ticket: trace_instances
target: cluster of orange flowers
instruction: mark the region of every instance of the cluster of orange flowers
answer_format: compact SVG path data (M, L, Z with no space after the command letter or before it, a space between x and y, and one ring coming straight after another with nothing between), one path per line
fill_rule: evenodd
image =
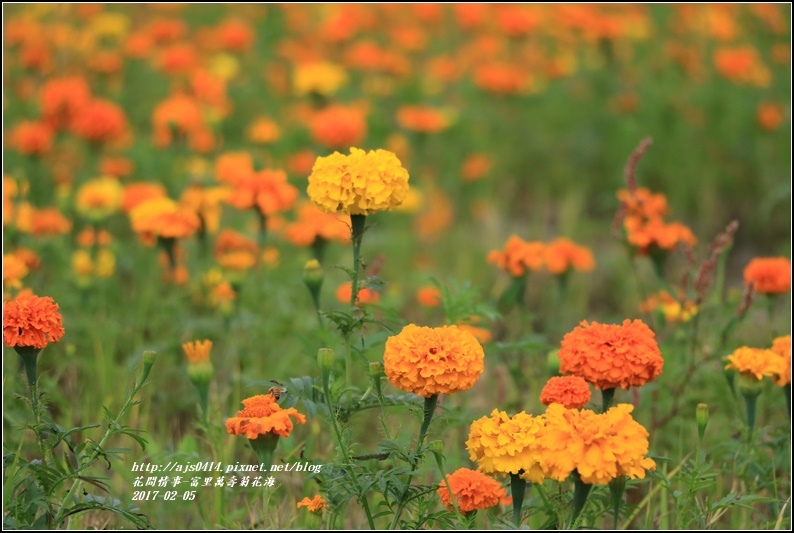
M636 248L638 254L645 255L673 250L680 242L692 248L697 241L691 230L686 226L678 222L665 223L664 218L668 212L667 198L661 193L653 193L645 188L638 188L633 190L619 190L617 195L623 209L623 221L627 242Z
M488 254L487 261L494 264L514 277L520 277L529 271L538 271L545 268L554 275L562 275L573 269L585 272L592 271L595 267L595 261L592 253L588 248L578 245L566 238L559 238L549 243L545 243L538 241L525 241L516 235L512 235L507 241L503 250L493 250Z

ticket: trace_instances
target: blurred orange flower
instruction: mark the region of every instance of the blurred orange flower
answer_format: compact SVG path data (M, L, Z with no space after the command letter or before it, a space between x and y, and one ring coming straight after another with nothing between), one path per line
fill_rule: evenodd
M777 257L775 258L755 258L744 268L744 281L746 285L752 284L755 291L764 294L779 294L791 291L791 263L789 259L784 257Z
M37 209L32 212L30 233L37 236L53 236L66 234L71 230L72 224L57 208L45 208L41 209ZM20 232L25 230L20 227Z
M179 206L176 202L166 197L157 197L138 204L129 214L133 230L145 237L150 236L169 238L183 238L193 235L200 227L200 221L197 215L192 211Z
M762 128L769 131L777 130L783 122L785 117L783 107L778 104L770 102L763 102L758 106L757 113L757 119Z
M401 106L397 112L397 122L403 128L409 130L428 134L441 132L449 126L450 121L447 115L441 111L429 106L414 105L416 106Z
M54 78L49 80L42 85L40 96L40 105L43 118L47 123L56 128L64 128L69 126L82 108L88 104L91 99L91 91L85 79L78 76L70 76L72 77Z
M340 149L359 144L365 138L367 131L367 125L363 111L355 107L349 107L338 105L331 105L315 114L310 123L311 134L314 141L326 148L333 149Z
M545 244L538 241L527 242L516 235L512 235L507 241L503 251L498 250L494 250L488 253L487 262L495 264L501 269L505 271L514 277L519 277L529 270L536 271L541 269L544 263L545 255Z
M461 176L464 182L471 182L480 180L487 176L491 169L492 165L490 159L484 154L470 154L464 161L461 170Z
M270 144L278 140L281 136L281 132L277 123L268 117L259 117L248 127L246 135L249 141L259 144Z
M295 246L311 246L318 239L323 239L327 241L335 241L343 243L349 242L351 234L349 216L332 213L326 213L310 202L303 201L297 207L297 219L286 227L285 235Z
M118 140L127 130L127 120L123 110L115 103L105 100L95 99L79 109L71 124L73 132L87 141L99 143Z
M359 287L356 301L356 305L377 304L380 300L381 292L365 287ZM340 303L349 304L352 294L352 282L347 282L340 285L337 289L335 294L336 298Z
M442 293L437 287L430 285L426 285L419 289L416 294L416 299L419 304L426 307L438 307L441 303Z
M9 132L10 144L18 153L28 156L39 156L47 154L51 150L53 143L53 132L47 124L42 122L26 121L21 121Z
M545 263L548 270L553 274L558 275L563 274L572 268L580 271L587 272L592 271L595 267L595 262L592 253L589 248L583 246L579 246L569 239L565 238L559 238L546 245L545 250Z
M631 321L627 319L620 325L581 322L579 326L564 336L558 355L561 362L560 373L580 376L600 389L612 389L618 387L628 389L633 386L641 386L653 380L661 374L664 362L653 331L640 320Z
M140 204L148 200L155 198L163 197L167 196L167 192L165 188L161 183L155 182L133 182L127 184L124 188L122 199L122 208L125 213L129 213Z
M217 36L224 50L235 52L244 52L250 49L255 39L254 29L247 23L238 19L230 19L221 23L216 30Z
M101 174L118 178L128 177L134 170L133 162L129 159L123 157L103 156L100 161L100 170Z
M219 265L226 270L243 271L252 268L257 262L259 250L256 242L252 239L231 229L225 228L218 236L215 243L214 256Z
M774 339L771 350L781 357L783 362L780 366L781 372L772 378L778 386L785 386L790 384L791 380L791 338L790 334L785 336Z
M3 254L3 286L6 287L19 289L23 286L21 280L29 274L29 269L23 260L14 254Z

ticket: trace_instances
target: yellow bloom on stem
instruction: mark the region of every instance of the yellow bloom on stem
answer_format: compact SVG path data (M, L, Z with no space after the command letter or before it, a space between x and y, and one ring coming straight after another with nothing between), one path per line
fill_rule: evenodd
M449 394L470 389L476 383L484 369L484 350L474 335L455 326L432 328L409 324L397 335L390 337L386 342L384 357L384 367L387 378L396 387L426 398L440 394Z
M184 343L182 346L186 356L190 364L196 364L210 361L209 360L211 351L213 344L211 340L206 340L202 341L195 341Z
M733 369L742 374L754 376L757 380L761 380L766 376L782 376L785 372L785 361L779 354L772 350L746 347L740 347L733 352L727 359L728 363L725 367L726 370Z
M325 500L319 495L318 495L311 499L308 497L302 498L304 499L297 503L297 508L306 507L308 511L313 513L320 514L323 509L327 509L329 507Z
M543 430L544 422L543 417L534 417L523 412L511 416L494 409L490 417L484 417L474 421L471 426L466 446L472 461L476 461L480 471L490 475L504 476L508 474L520 474L523 479L531 482L542 483L545 477L535 443Z
M236 417L229 418L226 422L226 427L229 434L236 435L243 435L252 440L256 439L261 435L275 435L283 437L288 437L293 428L293 423L290 417L294 418L297 423L304 424L307 418L294 408L282 409L276 401L272 394L254 396L243 400L244 409L239 411Z
M145 201L134 208L130 213L133 230L137 233L167 238L183 238L193 235L200 227L200 218L192 211L182 207L171 199L164 197L157 197Z
M80 187L76 194L76 207L77 211L92 220L101 220L119 210L121 206L124 192L124 189L117 179L109 177L101 177L87 182Z
M25 262L14 254L5 254L3 257L3 283L4 287L17 288L21 288L22 285L21 280L30 272Z
M447 477L452 492L460 512L465 513L493 507L508 497L506 492L497 481L478 471L465 468L461 468ZM452 501L446 483L442 481L437 491L442 502L449 511L453 509Z
M389 210L398 206L405 200L409 189L408 183L409 175L395 154L384 150L366 151L352 147L348 156L335 151L331 156L317 158L309 178L308 195L313 202L327 212L341 212L352 215L368 215L378 211Z
M347 73L343 68L333 63L320 62L298 65L294 71L293 82L295 93L300 96L315 93L323 95L331 95L347 82Z

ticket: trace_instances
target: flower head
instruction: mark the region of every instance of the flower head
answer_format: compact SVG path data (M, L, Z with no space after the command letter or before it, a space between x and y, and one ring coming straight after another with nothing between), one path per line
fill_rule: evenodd
M83 139L93 142L104 142L116 140L124 134L127 129L127 119L122 108L110 101L95 99L80 108L71 125L74 132Z
M297 66L294 72L293 83L296 94L300 96L312 93L324 95L331 95L347 82L347 73L343 68L335 64L323 62L308 63Z
M448 326L436 328L421 327L409 323L398 335L390 337L386 342L384 357L384 367L387 378L395 386L403 390L425 397L441 394L447 394L467 390L476 383L484 369L484 350L474 335L455 326Z
M625 320L622 325L609 325L584 321L577 328L565 335L562 341L559 356L561 362L560 371L564 374L578 375L601 390L619 387L627 389L633 386L641 386L657 377L662 372L663 360L652 330L640 320Z
M744 280L747 285L752 284L755 291L764 294L776 294L789 292L791 289L791 265L790 260L784 257L778 257L776 258L755 258L748 264L744 271Z
M3 335L5 345L11 347L31 347L37 349L43 349L50 343L58 342L64 334L64 329L62 325L62 317L59 311L59 307L51 297L40 297L30 294L24 294L13 300L4 303L3 310Z
M15 254L3 254L3 287L20 288L22 287L21 280L29 273L29 269L25 262Z
M182 346L186 356L190 364L195 364L208 362L210 358L210 354L213 344L211 340L206 340L202 341L195 341L184 343Z
M655 294L651 294L645 301L640 304L640 311L646 313L658 310L663 314L667 322L678 323L682 323L687 322L698 313L698 307L693 301L687 300L680 301L674 298L666 291L662 290Z
M764 376L777 377L785 374L785 362L782 356L770 349L762 349L746 347L740 347L733 352L727 359L728 363L725 367L726 370L732 369L737 371L742 374L754 376L758 380L762 380Z
M124 191L122 187L115 178L107 177L103 177L86 182L78 189L75 202L77 211L83 214L91 220L102 220L116 211L121 207Z
M592 271L595 267L595 262L591 250L583 246L578 245L569 239L565 238L559 238L546 245L545 250L545 263L547 268L551 273L556 275L563 274L571 269L587 272Z
M791 335L775 338L771 350L777 354L782 358L782 363L780 366L782 373L778 374L774 379L775 383L779 386L784 386L790 384L791 378Z
M160 197L147 200L136 207L130 212L133 230L137 233L167 238L183 238L194 234L200 227L200 220L194 212L181 207L174 201L166 197Z
M512 235L507 241L503 251L498 250L494 250L489 253L487 259L487 263L493 263L514 277L519 277L529 270L536 271L543 267L545 256L545 244L537 241L528 242L524 240L516 235Z
M252 440L262 435L272 434L283 437L288 437L293 428L293 422L290 417L294 418L297 423L304 424L307 418L294 408L282 409L272 394L254 396L243 400L244 409L239 411L237 417L229 418L226 422L226 427L229 434L236 435L243 435Z
M471 460L477 461L479 471L493 475L504 476L508 474L521 474L521 477L532 482L542 483L545 476L540 464L540 458L535 450L535 443L544 425L543 417L534 417L523 412L510 416L495 409L489 417L482 417L472 423L466 446Z
M575 468L585 484L607 484L617 477L644 478L646 469L655 469L655 462L646 456L649 446L647 430L631 417L633 405L619 404L601 415L589 410L570 410L559 404L551 404L546 411L544 429L534 445L548 477L563 482Z
M556 403L563 405L566 409L577 409L585 407L590 400L591 396L591 392L588 384L583 378L576 376L566 376L562 377L551 377L542 389L540 397L542 403L547 406Z
M329 156L317 158L309 178L308 194L312 201L327 212L341 212L352 215L368 215L378 211L388 210L400 205L408 194L408 173L394 154L384 150L366 151L351 147L349 156L336 152Z
M302 498L304 499L297 503L297 508L306 507L308 511L313 513L320 514L323 509L330 508L326 502L320 495L316 495L315 497L311 499L308 497Z
M310 246L320 239L328 241L346 242L350 241L350 221L348 216L331 213L326 213L310 202L301 202L297 208L297 219L286 227L285 235L295 246Z
M10 143L16 151L23 155L34 156L39 156L47 153L51 150L53 143L53 131L46 123L29 121L23 121L15 126L9 135Z
M432 107L426 106L401 106L397 112L397 122L403 128L409 130L428 134L441 132L448 127L450 121L446 114Z
M416 299L419 304L425 307L436 307L440 305L442 296L441 292L437 287L430 285L426 285L419 289L416 294Z
M237 271L244 271L251 268L256 264L259 251L256 242L252 239L242 234L230 229L224 229L218 236L215 244L214 255L220 266L226 270Z
M339 149L360 143L367 134L367 124L364 114L360 108L332 105L317 113L312 119L310 125L312 137L318 144L330 149Z
M459 510L463 513L489 508L498 504L507 497L506 492L496 480L480 472L466 468L461 468L447 476L452 494L455 498ZM442 481L437 491L442 502L449 510L453 509L452 501L446 483Z

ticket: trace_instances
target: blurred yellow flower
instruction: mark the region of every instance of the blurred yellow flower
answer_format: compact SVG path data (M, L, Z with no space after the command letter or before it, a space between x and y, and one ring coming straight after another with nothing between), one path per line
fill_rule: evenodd
M117 179L109 177L101 177L87 182L80 187L77 191L75 202L77 211L91 220L96 221L102 220L120 209L123 196L123 188Z
M327 96L334 93L347 82L348 77L345 69L338 65L326 62L316 62L296 66L293 75L293 85L295 93L299 96L303 96L311 93L315 93Z

